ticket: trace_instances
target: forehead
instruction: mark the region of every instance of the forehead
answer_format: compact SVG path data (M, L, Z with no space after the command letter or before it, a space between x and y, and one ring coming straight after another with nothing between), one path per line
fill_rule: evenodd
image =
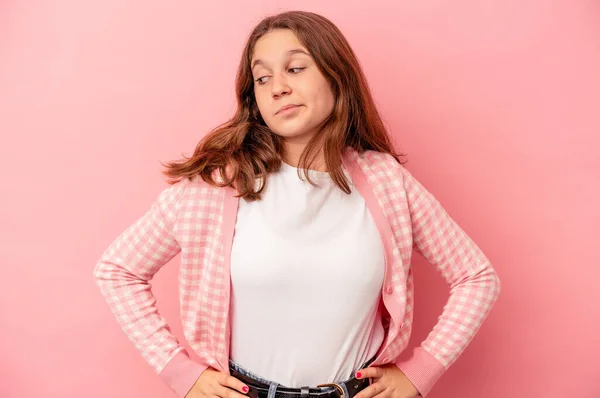
M251 58L251 65L257 64L268 64L295 54L302 52L293 50L302 50L308 54L309 52L301 43L293 32L287 29L278 29L270 32L261 37L255 44Z

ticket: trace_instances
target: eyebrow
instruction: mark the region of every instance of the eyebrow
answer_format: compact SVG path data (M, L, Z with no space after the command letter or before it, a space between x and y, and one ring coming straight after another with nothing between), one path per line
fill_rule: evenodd
M303 50L298 48L299 49L293 49L288 51L287 54L289 56L299 53L306 54L304 55L311 56L307 52ZM257 59L252 62L251 69L258 65L264 65L264 63L262 60L258 59Z

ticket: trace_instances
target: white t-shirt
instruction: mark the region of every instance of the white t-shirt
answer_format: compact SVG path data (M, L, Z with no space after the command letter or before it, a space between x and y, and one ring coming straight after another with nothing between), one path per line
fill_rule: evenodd
M322 383L345 380L353 376L353 371L377 353L385 335L378 308L384 275L384 250L376 226L360 193L351 185L352 192L349 196L334 184L328 173L310 170L310 174L321 187L314 187L298 177L298 169L284 162L280 171L269 175L267 186L260 201L248 202L240 198L231 256L232 295L231 300L232 330L231 359L243 367L264 378L288 387L315 386Z

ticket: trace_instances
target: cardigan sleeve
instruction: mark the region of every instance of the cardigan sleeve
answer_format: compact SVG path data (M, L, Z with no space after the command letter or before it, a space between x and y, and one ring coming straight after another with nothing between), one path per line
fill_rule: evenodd
M95 266L93 273L95 282L114 316L124 332L151 367L180 398L185 396L208 365L194 362L172 332L165 318L159 314L155 299L149 282L159 270L182 250L175 237L174 228L180 203L185 190L185 179L162 190L152 205L145 214L129 225L105 250Z
M482 251L451 217L436 198L401 165L403 181L408 203L413 237L413 248L425 258L443 277L450 286L450 295L436 324L425 340L413 350L411 357L395 363L416 387L422 396L426 396L440 377L467 347L491 310L500 293L500 280L491 264Z

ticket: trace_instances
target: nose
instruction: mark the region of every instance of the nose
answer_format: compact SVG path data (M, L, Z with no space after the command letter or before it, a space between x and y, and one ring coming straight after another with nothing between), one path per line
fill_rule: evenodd
M288 83L286 76L276 75L272 77L273 84L271 85L272 91L272 96L276 98L285 95L289 94L291 92L291 88Z

